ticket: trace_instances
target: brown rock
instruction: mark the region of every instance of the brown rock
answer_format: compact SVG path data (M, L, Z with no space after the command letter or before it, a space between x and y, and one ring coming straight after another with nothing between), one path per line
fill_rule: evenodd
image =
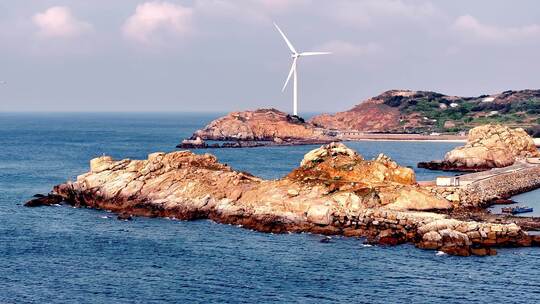
M314 124L328 129L349 130L372 131L386 131L399 127L399 120L400 114L398 108L393 108L382 103L383 102L379 99L374 98L361 103L350 110L333 114L324 114L313 117L310 122Z
M316 128L312 123L305 123L292 117L285 113L275 109L260 109L253 111L233 112L223 117L217 119L211 122L204 128L195 132L191 138L200 138L204 140L236 140L251 141L255 140L264 141L273 141L277 143L283 143L284 139L316 140L329 141L332 139L324 134L323 130Z
M470 168L482 168L487 169L512 165L516 159L531 157L536 157L540 155L536 147L532 138L521 128L515 129L500 125L491 125L491 124L474 128L469 131L468 141L466 145L455 149L447 153L445 157L444 162L457 168L461 167Z
M103 156L101 157L95 158L90 161L90 169L92 173L99 173L103 171L108 169L111 164L112 166L113 161L112 157L108 156Z
M313 205L311 206L310 206L307 212L307 220L312 223L320 225L330 225L332 222L331 210L329 206L321 205Z

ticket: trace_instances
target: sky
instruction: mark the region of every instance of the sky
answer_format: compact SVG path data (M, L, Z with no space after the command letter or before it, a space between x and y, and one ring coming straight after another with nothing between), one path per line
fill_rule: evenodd
M288 48L273 25L276 21L299 51L332 51L331 55L301 58L298 68L300 113L345 111L365 99L391 89L431 90L451 95L470 96L495 93L511 89L540 88L540 1L464 0L443 1L415 0L234 0L148 1L126 0L0 0L0 112L38 111L58 112L221 112L272 107L290 112L292 107L292 87L280 92L292 61Z

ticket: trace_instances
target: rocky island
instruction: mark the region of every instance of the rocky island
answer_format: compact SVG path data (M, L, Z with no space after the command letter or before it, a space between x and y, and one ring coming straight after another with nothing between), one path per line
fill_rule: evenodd
M50 195L38 197L28 202L26 206L37 206L64 202L77 207L87 207L104 209L119 213L123 219L132 216L167 217L185 220L210 219L220 223L233 224L263 232L305 232L366 238L370 242L389 245L413 242L418 248L437 250L461 256L495 254L495 247L539 245L540 239L528 234L515 217L482 218L480 209L486 202L482 197L463 205L460 199L449 199L438 188L419 186L412 169L400 166L388 157L382 154L372 160L366 160L359 154L340 143L330 143L307 153L298 167L281 179L265 180L245 172L237 171L219 162L211 154L198 155L188 151L150 154L146 160L114 160L108 156L91 159L90 171L77 177L77 181L56 185Z
M490 123L509 125L513 127L521 127L531 134L539 135L538 124L540 120L540 90L505 91L497 94L468 97L451 96L429 91L391 90L361 102L349 110L332 114L320 114L305 122L301 117L292 116L275 109L261 109L250 111L232 112L211 122L203 128L194 132L191 137L182 141L177 147L182 148L252 147L261 146L313 144L327 143L332 141L369 139L412 140L464 139L458 135L472 128ZM209 144L205 141L216 141L221 143Z
M523 129L519 128L513 129L509 127L495 124L489 124L471 129L468 134L467 142L464 146L456 148L446 154L444 160L418 163L418 167L436 170L457 171L483 171L495 168L500 168L513 165L518 160L540 157L540 153L535 145L533 138L528 135Z
M276 109L261 109L253 111L233 112L223 117L217 119L211 122L204 128L195 132L190 139L185 140L177 147L181 148L246 147L276 145L292 145L328 143L336 139L325 134L325 130L317 127L311 123L307 123L301 118L289 115ZM205 141L223 141L227 143L220 144L208 145Z

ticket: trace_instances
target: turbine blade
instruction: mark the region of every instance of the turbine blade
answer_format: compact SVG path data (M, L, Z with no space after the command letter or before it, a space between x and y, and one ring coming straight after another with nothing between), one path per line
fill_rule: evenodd
M331 54L331 52L303 52L298 55L302 56L306 56L321 55Z
M282 89L282 93L284 91L293 73L296 68L297 60L297 58L295 58L292 63L291 68L285 83Z
M297 54L297 52L294 47L282 31L276 23L274 23L275 26L287 44L292 53Z

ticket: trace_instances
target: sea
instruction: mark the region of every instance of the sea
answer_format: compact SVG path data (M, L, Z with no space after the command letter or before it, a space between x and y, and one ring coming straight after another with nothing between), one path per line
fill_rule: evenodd
M145 159L150 152L178 150L174 147L184 138L223 113L156 113L150 114L113 113L1 113L0 118L0 303L481 303L540 303L540 248L501 248L496 256L463 258L403 245L393 247L365 245L362 238L333 237L329 243L322 243L320 234L267 234L205 220L189 221L138 217L130 221L118 221L114 214L103 211L65 206L28 208L22 205L36 193L47 193L54 186L89 170L89 159L106 154L117 158ZM304 154L317 146L296 146L235 149L195 150L196 153L214 153L221 162L265 178L276 179L298 166ZM415 168L418 180L429 180L446 173L416 169L416 162L442 158L445 152L461 144L449 142L396 142L366 141L345 143L368 159L384 152L402 165ZM520 200L532 206L540 202L540 191L520 195Z

